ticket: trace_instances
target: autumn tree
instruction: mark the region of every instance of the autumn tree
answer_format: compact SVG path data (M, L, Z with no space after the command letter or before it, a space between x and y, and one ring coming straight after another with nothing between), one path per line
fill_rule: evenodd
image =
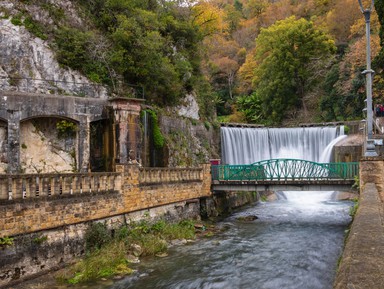
M377 13L379 22L380 24L380 41L381 49L378 54L375 58L373 62L373 67L377 74L375 77L377 81L375 83L377 88L383 90L384 90L384 2L380 0L375 0L375 9ZM380 96L382 97L381 101L384 101L384 96Z
M208 36L217 33L221 32L227 29L227 24L224 20L225 14L223 10L213 4L208 2L202 1L193 6L192 11L192 21L193 25L197 27L204 36Z
M349 39L351 26L357 21L355 20L362 18L362 16L357 0L340 0L336 1L333 7L328 13L326 18L327 26L329 30L330 34L334 36L336 40L336 44L340 45L341 44L346 45Z
M255 59L256 65L253 72L253 86L258 99L261 103L260 107L261 111L255 111L256 115L261 114L267 123L280 123L289 109L296 107L302 107L306 105L303 101L304 96L314 85L314 75L324 64L323 60L325 60L336 51L333 41L323 32L315 28L312 22L302 19L296 20L294 16L281 21L277 21L274 25L262 30L256 41Z

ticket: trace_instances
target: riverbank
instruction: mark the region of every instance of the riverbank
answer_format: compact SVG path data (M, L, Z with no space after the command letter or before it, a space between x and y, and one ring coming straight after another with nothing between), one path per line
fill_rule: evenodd
M116 282L126 277L131 274L114 275L108 278L99 278L85 283L71 284L66 281L63 282L63 276L65 276L77 265L69 265L58 270L54 270L44 275L15 285L6 289L66 289L70 288L74 289L79 288L106 289L104 288L111 286ZM197 242L203 239L212 237L221 231L221 229L215 226L213 222L205 223L198 222L194 224L195 230L195 234L192 239L176 239L172 240L167 243L168 250L173 247L182 246ZM140 259L144 258L148 258L148 256L141 257L137 257L130 255L132 264L127 267L135 267L135 264L140 263ZM167 250L155 256L151 256L157 258L162 258L167 256ZM132 274L136 273L132 270Z
M306 284L312 284L312 289L331 288L335 275L337 259L342 250L345 231L351 219L348 214L352 202L335 202L336 196L331 192L288 192L280 195L277 200L265 202L236 211L217 225L218 229L224 229L217 234L211 231L212 227L206 225L205 229L196 228L199 233L195 242L180 242L169 249L169 256L140 258L141 262L131 266L137 271L121 279L122 276L109 280L103 278L91 283L61 286L56 284L46 276L37 283L28 282L11 289L41 289L90 288L95 289L118 288L205 288L252 288L257 283L261 288L288 289L308 288Z

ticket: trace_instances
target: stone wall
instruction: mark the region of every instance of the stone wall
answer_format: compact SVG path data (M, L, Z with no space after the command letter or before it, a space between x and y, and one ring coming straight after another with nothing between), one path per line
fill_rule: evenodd
M334 147L334 158L335 162L357 162L361 159L363 151L364 139L364 135L355 134L353 135L348 135L348 137L344 139L337 143Z
M117 173L110 173L111 176L118 175L116 187L122 189L106 190L99 190L100 186L93 186L85 187L86 183L96 183L89 181L80 181L82 186L71 187L71 194L63 190L64 186L58 186L56 182L52 180L51 186L45 185L40 181L39 195L33 194L28 190L29 194L13 194L13 200L5 199L0 200L0 237L14 237L14 246L0 247L0 288L20 279L45 272L68 262L84 254L84 233L91 222L105 222L111 229L119 227L127 222L139 220L146 216L152 219L162 218L174 221L179 219L192 218L200 218L200 199L206 203L206 199L211 197L210 187L211 183L210 165L205 165L201 168L195 169L146 169L140 168L136 165L117 165ZM7 188L17 188L21 191L23 182L13 181ZM69 182L64 182L67 190ZM16 176L12 175L10 179Z
M384 202L384 159L381 157L364 157L360 162L360 174L359 178L360 182L360 190L363 191L365 186L370 183L375 184L381 200L381 202Z
M91 221L62 226L29 234L19 235L14 238L14 245L1 249L0 247L0 288L9 288L10 285L32 276L37 276L46 273L50 270L64 266L83 256L85 252L85 243L84 236L89 225L93 222L104 222L112 232L120 227L133 221L138 221L144 218L154 220L161 218L171 221L176 221L187 218L194 219L200 219L200 205L198 200L196 201L184 201L162 206L106 218L95 221ZM109 201L117 195L102 198Z
M384 235L383 224L384 214L383 210L384 192L384 158L363 158L360 163L360 192L359 205L349 232L334 283L334 289L357 288L383 288L384 280L383 269L384 271L384 260L382 256L384 255Z
M75 224L118 215L187 200L210 196L210 165L203 165L197 176L195 169L192 174L185 168L184 177L179 174L173 174L170 170L168 178L161 174L153 174L150 182L140 182L140 178L147 179L137 165L118 165L117 169L121 176L121 191L98 192L86 190L73 194L50 195L40 192L40 197L25 198L13 200L2 200L0 204L0 237L11 236L45 230L71 224ZM45 190L53 190L48 185Z

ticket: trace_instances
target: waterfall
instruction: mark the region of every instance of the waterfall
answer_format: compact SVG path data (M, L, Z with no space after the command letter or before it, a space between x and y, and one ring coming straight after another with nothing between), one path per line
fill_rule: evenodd
M222 164L249 164L263 160L281 158L285 158L302 159L317 162L330 162L333 146L341 137L344 133L343 127L314 127L292 128L247 128L221 127L221 134Z

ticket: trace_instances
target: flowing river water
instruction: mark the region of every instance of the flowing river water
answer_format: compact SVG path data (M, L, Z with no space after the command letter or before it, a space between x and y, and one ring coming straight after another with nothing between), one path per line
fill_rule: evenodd
M331 289L336 272L338 259L342 251L345 233L351 220L349 212L352 203L347 201L335 201L335 192L280 192L276 201L259 203L233 215L218 224L227 230L213 237L204 239L191 244L171 248L168 256L164 258L155 258L145 259L137 266L135 274L117 282L106 288L113 289L144 288L185 289L209 288L226 289L247 288L265 289ZM240 221L241 217L255 215L259 218L253 221Z
M336 192L301 192L277 192L277 200L268 202L260 202L236 213L218 224L225 230L209 238L204 238L188 245L176 246L171 248L167 257L161 258L155 257L142 259L140 264L134 265L135 273L115 282L108 280L73 288L112 289L252 289L331 289L336 272L338 260L343 248L345 234L351 219L349 212L353 204L349 201L337 201ZM253 163L260 160L272 158L297 158L320 162L331 162L333 144L343 137L343 128L250 129L222 128L222 142L223 162L231 164ZM239 221L245 216L257 216L258 219L251 221Z

